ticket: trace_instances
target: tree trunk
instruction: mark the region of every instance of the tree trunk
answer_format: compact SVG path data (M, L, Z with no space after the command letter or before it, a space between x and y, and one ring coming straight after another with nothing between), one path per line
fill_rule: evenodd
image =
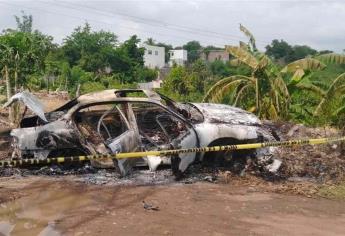
M63 90L67 91L68 81L68 76L65 76L65 89Z
M260 115L260 100L259 87L259 83L258 78L255 78L255 83L256 83L255 87L256 93L256 111L257 115L261 116Z
M18 103L16 103L12 105L12 109L13 123L17 126L19 123L19 116L20 108ZM18 91L18 74L17 67L14 72L14 79L15 83L14 86L14 93L16 94Z
M49 94L50 78L49 74L47 77L47 93Z
M7 100L8 100L12 97L11 86L10 82L9 73L7 65L5 65L4 68L5 78L6 82L7 96ZM9 108L9 121L12 125L13 121L13 109L11 105Z
M14 93L17 93L18 89L18 76L17 67L14 72L14 80L15 78L14 83L15 81L14 86Z
M79 97L80 95L80 89L81 85L79 84L78 83L76 93L76 97Z

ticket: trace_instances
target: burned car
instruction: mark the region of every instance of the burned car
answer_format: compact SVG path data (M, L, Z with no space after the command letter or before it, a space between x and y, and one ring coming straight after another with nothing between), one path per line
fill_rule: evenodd
M13 96L4 106L9 106L15 102L21 102L35 114L21 119L20 128L11 130L13 153L11 158L37 158L41 159L65 156L108 154L126 152L188 148L258 142L275 140L270 130L264 127L259 119L254 115L241 109L227 105L203 103L178 103L159 93L150 90L132 89L117 90L113 89L87 94L77 97L54 111L45 113L42 103L33 95L28 92L22 92ZM134 166L148 166L153 172L160 165L171 165L174 175L181 175L193 162L200 162L208 164L220 164L227 162L242 161L251 158L263 163L266 169L273 171L279 168L280 162L272 157L272 148L247 151L196 153L183 153L172 156L147 156L142 158L116 159L111 164L123 175L128 174Z

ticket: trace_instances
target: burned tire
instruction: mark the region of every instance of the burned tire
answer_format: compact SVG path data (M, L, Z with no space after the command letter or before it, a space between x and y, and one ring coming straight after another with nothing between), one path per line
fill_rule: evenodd
M206 153L204 157L202 162L203 166L207 167L216 168L225 168L230 170L235 173L239 174L245 167L250 159L254 156L255 150L235 150L233 151L228 151L210 152ZM213 142L208 146L214 146L233 145L241 143L246 143L246 141L240 141L236 139L228 138L223 138L225 139L220 139Z

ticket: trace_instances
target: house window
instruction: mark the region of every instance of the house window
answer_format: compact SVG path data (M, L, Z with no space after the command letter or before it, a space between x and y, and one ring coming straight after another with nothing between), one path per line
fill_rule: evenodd
M155 55L158 55L158 51L155 51Z
M152 55L152 50L148 50L148 54L151 55Z

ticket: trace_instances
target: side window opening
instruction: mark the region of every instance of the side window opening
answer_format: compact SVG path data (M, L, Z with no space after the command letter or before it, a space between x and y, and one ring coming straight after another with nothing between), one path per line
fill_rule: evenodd
M146 150L150 150L160 148L169 148L174 146L174 141L185 135L188 131L188 129L183 121L177 118L158 105L150 103L132 103L132 108L135 115L141 140L143 145Z
M83 108L78 111L75 116L75 121L78 128L87 141L95 145L98 145L108 140L112 140L128 130L128 126L124 119L125 119L121 110L118 105L114 104L104 104L102 105L94 105Z

